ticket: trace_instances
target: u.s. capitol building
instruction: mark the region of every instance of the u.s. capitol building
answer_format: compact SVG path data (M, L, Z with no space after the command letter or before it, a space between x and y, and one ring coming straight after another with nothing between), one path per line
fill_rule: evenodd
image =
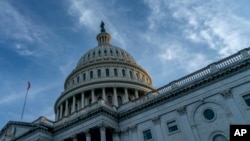
M55 121L52 121L42 116L32 122L9 121L3 128L0 133L0 141L229 141L229 124L250 124L250 48L244 49L226 58L208 65L208 66L170 83L160 88L154 88L152 84L152 80L149 74L139 65L136 62L130 54L124 50L110 44L111 35L105 31L103 22L101 26L101 31L97 36L98 45L83 55L78 62L76 66L66 79L64 85L64 90L56 101L54 106L55 116Z

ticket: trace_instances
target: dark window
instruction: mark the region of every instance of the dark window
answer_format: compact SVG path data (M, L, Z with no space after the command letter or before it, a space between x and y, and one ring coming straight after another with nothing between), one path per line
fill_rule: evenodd
M207 110L204 110L203 114L205 118L205 119L209 120L213 120L215 116L215 115L214 111L210 109L205 109Z
M122 69L122 76L125 77L126 75L125 71L126 70Z
M143 131L143 133L144 141L147 141L152 139L152 135L150 130L145 130L147 131Z
M90 79L94 78L93 77L93 71L90 71Z
M92 102L92 99L89 99L89 104L93 103Z
M110 96L108 96L108 102L111 106L112 104L112 97Z
M79 75L77 78L77 83L79 83Z
M86 74L84 72L83 77L84 82L86 79Z
M250 106L250 94L243 96L244 101L246 102L247 106Z
M174 121L168 122L167 125L169 133L176 131L178 131L178 127L175 119Z
M118 106L122 105L122 97L120 96L118 96Z
M118 72L116 68L114 70L114 76L118 76Z
M108 78L109 74L109 69L106 69L106 75Z
M133 79L133 76L132 71L129 71L131 79L132 77Z
M98 69L98 77L101 77L101 71L102 70Z
M72 81L72 84L74 84L74 78Z

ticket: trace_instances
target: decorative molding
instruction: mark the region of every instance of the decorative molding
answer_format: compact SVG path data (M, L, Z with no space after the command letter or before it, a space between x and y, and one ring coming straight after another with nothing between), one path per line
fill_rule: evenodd
M130 127L131 132L133 133L137 132L137 125Z
M161 122L159 115L158 117L153 118L152 120L155 125L159 125Z
M181 107L176 109L176 111L180 114L178 115L182 116L187 114L186 107L187 106L183 106Z
M233 98L233 93L232 95L231 89L226 89L220 92L220 94L226 99Z

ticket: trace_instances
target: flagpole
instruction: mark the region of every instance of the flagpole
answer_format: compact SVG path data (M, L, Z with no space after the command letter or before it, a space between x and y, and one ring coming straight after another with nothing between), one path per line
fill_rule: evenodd
M28 85L26 93L23 107L22 111L21 120L22 121L25 107L28 93L30 88L30 82L28 80Z

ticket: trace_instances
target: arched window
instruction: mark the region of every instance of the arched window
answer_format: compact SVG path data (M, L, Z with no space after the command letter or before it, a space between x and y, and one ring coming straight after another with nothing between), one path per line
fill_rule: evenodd
M102 70L98 69L98 77L101 77L101 71Z
M108 102L111 106L112 104L112 96L108 96Z
M122 69L122 76L125 77L126 76L125 69Z
M94 78L93 77L93 71L90 71L90 79Z
M136 76L139 81L140 77L139 79L139 73L137 71Z
M109 73L109 69L107 67L106 72L106 76L107 78L110 74Z
M132 71L129 71L130 75L130 78L134 78L133 77Z
M116 68L114 70L114 76L118 76L118 72Z
M228 141L226 137L224 135L218 134L213 137L213 141Z
M77 83L79 83L79 75L77 78Z
M86 74L84 72L83 77L84 82L86 79Z
M118 96L118 106L122 105L122 97L120 96Z

